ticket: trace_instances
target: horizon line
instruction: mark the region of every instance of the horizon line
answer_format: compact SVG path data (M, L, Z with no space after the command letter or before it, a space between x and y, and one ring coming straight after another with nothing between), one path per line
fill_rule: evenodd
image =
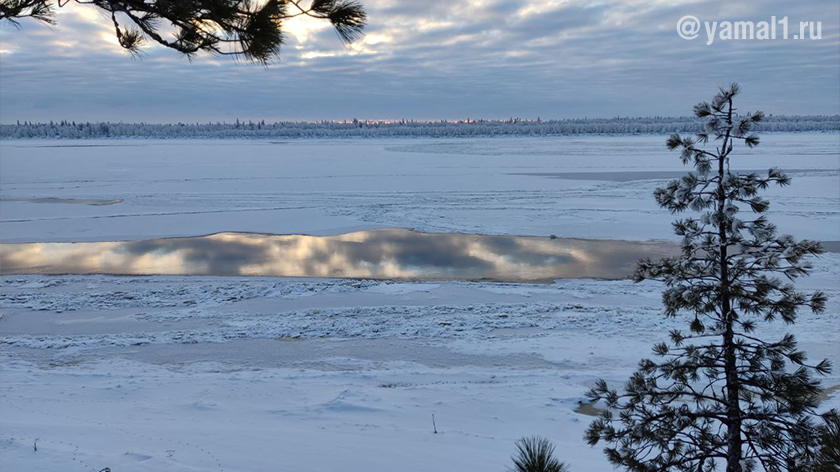
M458 124L491 123L512 124L521 123L618 120L698 120L699 118L690 115L672 116L659 115L645 116L631 116L560 118L524 117L492 118L458 118L436 119L398 118L379 118L321 119L281 119L270 121L264 118L257 119L251 118L234 118L230 123L226 120L204 121L171 121L167 122L147 121L98 121L65 119L44 121L20 120L13 122L6 122L0 121L0 126L60 125L64 123L118 124L125 125L183 125L187 126L204 125L229 125L255 123L263 123L267 125L282 124L357 124L400 125L413 123L418 124L433 124L437 123ZM801 118L840 118L840 113L830 114L777 114L767 113L766 117Z

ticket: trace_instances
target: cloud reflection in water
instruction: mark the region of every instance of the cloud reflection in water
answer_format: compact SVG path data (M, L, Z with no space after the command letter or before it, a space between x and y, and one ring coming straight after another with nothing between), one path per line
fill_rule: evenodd
M559 278L625 278L631 274L637 260L644 257L659 257L674 252L674 247L661 243L528 237L422 233L401 229L381 229L333 236L271 235L244 233L218 233L209 236L116 242L0 244L0 274L78 274L169 275L235 275L396 279L442 279L465 280L537 281Z

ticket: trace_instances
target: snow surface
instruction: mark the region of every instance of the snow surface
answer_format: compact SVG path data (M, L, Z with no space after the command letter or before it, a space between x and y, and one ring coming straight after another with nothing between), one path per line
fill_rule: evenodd
M547 284L423 282L194 276L9 276L0 277L0 471L239 471L504 470L519 436L546 435L575 472L612 471L599 447L586 447L581 435L592 419L581 406L586 390L600 377L618 387L671 328L686 326L686 319L666 319L661 313L659 284L570 279ZM92 241L195 235L223 231L328 234L378 227L407 227L430 231L645 240L670 238L671 214L656 208L650 194L671 172L683 170L675 155L665 152L661 137L570 137L441 140L319 141L276 144L246 141L86 142L84 146L22 141L0 142L0 241ZM840 241L840 134L767 135L763 146L733 162L734 169L760 169L776 165L795 170L793 187L771 191L771 219L798 237ZM802 314L797 325L761 324L760 335L775 338L792 331L812 358L840 361L840 254L830 253L815 260L816 274L799 282L801 290L825 289L829 299L825 315ZM834 391L821 408L840 407L840 392ZM840 385L840 370L822 379L825 386Z
M273 470L352 471L504 470L517 437L541 433L556 443L560 455L579 472L611 471L599 448L586 447L581 435L592 418L577 411L587 389L600 377L618 386L672 327L684 327L686 319L665 319L660 311L659 284L571 279L542 284L458 283L395 283L351 280L226 277L5 276L2 278L0 335L2 427L0 431L0 470L96 471L108 466L114 471L240 471ZM816 260L816 274L799 284L804 290L826 289L830 307L825 315L803 314L796 325L764 324L760 335L776 338L788 331L795 333L811 356L840 362L840 254L828 254ZM840 385L840 371L822 379L826 386ZM840 395L835 391L822 408L840 407ZM432 413L440 434L432 432Z
M676 154L666 151L663 136L577 137L311 141L270 142L266 141L5 141L0 144L0 238L1 242L100 241L199 235L227 231L325 235L382 227L411 228L428 232L456 232L633 240L672 239L671 215L657 207L650 194L666 180L661 171L685 171ZM757 150L738 152L732 161L733 169L762 170L776 165L792 171L793 183L789 188L769 190L770 217L782 229L803 238L840 241L840 133L812 134L766 134ZM71 201L119 202L107 205L67 204ZM584 180L569 173L585 173Z

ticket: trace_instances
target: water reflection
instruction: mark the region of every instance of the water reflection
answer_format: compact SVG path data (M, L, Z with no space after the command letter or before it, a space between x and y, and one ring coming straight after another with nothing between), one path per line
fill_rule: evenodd
M586 277L613 279L624 278L631 274L637 260L643 257L660 257L673 251L673 247L658 243L453 234L432 234L400 229L383 229L332 236L270 235L243 233L223 233L199 237L116 242L0 244L0 273L81 274L97 273L135 275L242 275L398 279L427 279L530 281Z

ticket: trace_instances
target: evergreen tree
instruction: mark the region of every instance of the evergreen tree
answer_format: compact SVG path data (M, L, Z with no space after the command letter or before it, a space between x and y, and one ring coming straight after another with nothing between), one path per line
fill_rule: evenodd
M630 471L680 471L705 472L719 470L731 472L802 470L803 458L812 456L820 442L814 420L820 387L811 375L829 373L830 367L826 360L810 366L790 333L779 340L764 340L756 332L757 322L777 320L793 324L800 308L823 312L826 298L822 292L807 294L795 290L791 282L811 269L806 257L822 253L818 242L777 235L775 227L762 214L768 210L768 202L757 194L771 184L788 185L791 179L774 167L764 175L730 172L730 158L737 144L755 148L760 140L750 129L765 116L761 113L739 115L733 102L740 89L737 84L721 90L710 103L699 103L693 111L706 122L694 140L674 133L667 141L668 149L679 150L683 164L692 163L695 170L655 191L657 204L677 214L689 210L700 213L700 217L675 221L674 232L682 238L680 255L659 261L641 260L634 279L664 281L666 288L662 296L666 316L690 315L689 332L671 331L669 343L660 343L652 349L658 360L643 360L620 394L601 380L589 394L593 400L604 400L609 410L590 425L585 437L592 446L604 440L609 461Z
M354 0L269 0L263 2L252 0L74 0L78 4L89 5L103 12L112 22L119 44L129 52L138 53L142 44L148 40L176 50L190 57L200 51L223 55L232 55L265 64L278 55L283 39L282 20L303 15L329 21L343 41L352 42L360 36L366 22L366 14L361 4ZM18 27L21 18L30 18L54 25L54 2L50 0L0 0L0 22L5 20ZM172 37L164 37L160 27L165 25L164 30L172 30ZM67 5L68 1L58 2L59 6Z

